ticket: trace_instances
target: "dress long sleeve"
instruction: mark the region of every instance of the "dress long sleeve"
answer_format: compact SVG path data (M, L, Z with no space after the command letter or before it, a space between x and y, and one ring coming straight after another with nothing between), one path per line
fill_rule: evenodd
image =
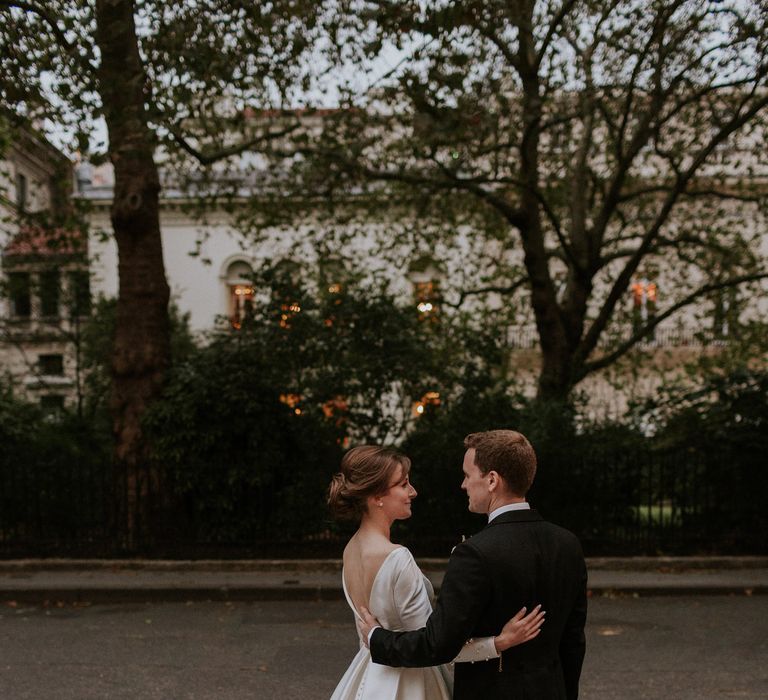
M423 576L411 555L398 571L392 587L393 602L401 615L401 624L391 633L384 630L375 630L371 639L371 652L373 660L395 666L419 666L436 665L453 660L459 662L483 660L498 657L492 637L478 638L466 643L471 634L474 608L482 603L472 593L485 578L473 550L466 546L460 546L454 551L449 568L461 559L462 576L453 579L461 585L449 585L444 588L433 614ZM451 600L451 610L464 610L465 614L446 615L444 597Z
M404 565L398 571L392 588L393 594L393 602L400 614L401 624L400 630L415 630L425 626L432 612L432 604L430 595L422 572L411 555L405 558ZM495 646L493 637L481 637L467 640L452 661L459 663L491 660L499 656Z

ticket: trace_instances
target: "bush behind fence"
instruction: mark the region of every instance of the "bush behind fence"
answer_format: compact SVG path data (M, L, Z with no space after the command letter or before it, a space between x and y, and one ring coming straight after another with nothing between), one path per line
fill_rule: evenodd
M442 404L428 406L399 445L413 460L412 480L419 492L411 520L396 524L394 536L421 555L445 555L463 535L469 536L484 526L483 518L469 513L461 489L462 438L469 433L508 425L526 433L536 449L540 467L529 499L545 518L575 531L590 555L679 553L768 554L768 373L743 372L714 378L697 392L642 408L642 422L653 416L658 430L653 437L643 437L631 415L624 421L606 425L581 424L573 409L514 398L486 372L469 364ZM260 343L245 344L246 351L228 341L198 352L177 367L164 395L148 416L145 427L154 447L156 464L173 494L162 526L151 529L152 539L141 543L141 553L157 556L338 556L351 530L329 521L324 492L340 461L345 436L353 430L354 415L324 411L324 397L292 407L281 394L283 378ZM0 555L117 555L115 513L126 512L125 493L113 488L108 422L64 416L52 421L37 409L0 392ZM364 404L376 405L380 391Z
M573 437L561 443L539 444L539 471L529 499L544 517L576 532L590 555L740 553L767 554L766 473L762 450L745 445L699 443L667 445L629 435L620 443L601 444L599 435ZM209 557L338 556L349 533L329 520L324 503L324 489L338 465L340 451L330 439L324 445L316 427L293 420L294 431L271 441L264 437L241 451L242 469L227 469L227 458L208 461L206 455L190 467L189 480L177 483L184 528L177 528L174 541L164 541L161 533L143 552L154 556ZM106 447L84 429L49 428L45 444L6 443L0 463L0 553L4 556L41 555L115 556L110 531L110 516L113 503ZM397 524L394 537L407 544L419 555L446 556L453 544L483 527L483 518L469 513L460 487L462 442L435 426L429 441L424 428L403 446L414 459L412 478L419 492L412 520Z

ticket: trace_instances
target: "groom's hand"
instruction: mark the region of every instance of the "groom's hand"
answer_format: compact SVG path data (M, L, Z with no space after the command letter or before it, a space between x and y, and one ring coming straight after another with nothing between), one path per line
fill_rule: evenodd
M377 627L380 627L380 624L367 608L362 607L360 611L361 619L357 619L357 626L363 641L366 647L369 647L369 638L372 630Z

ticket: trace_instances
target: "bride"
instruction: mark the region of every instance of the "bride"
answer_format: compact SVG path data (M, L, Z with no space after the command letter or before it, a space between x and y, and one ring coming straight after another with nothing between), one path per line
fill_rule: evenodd
M344 550L342 580L345 596L356 618L360 617L358 611L365 607L388 629L397 631L416 630L424 626L431 612L432 585L419 569L408 548L393 544L390 539L390 529L394 521L411 517L411 501L418 494L409 481L410 460L396 450L377 446L361 446L349 450L342 459L341 472L335 475L329 488L328 504L335 518L352 520L361 523ZM453 685L452 668L444 666L421 668L394 668L373 663L368 650L361 638L359 650L333 693L331 700L451 700ZM498 636L469 640L453 662L470 662L499 657L499 652L534 638L538 634L544 615L539 606L526 616L524 608L505 625Z

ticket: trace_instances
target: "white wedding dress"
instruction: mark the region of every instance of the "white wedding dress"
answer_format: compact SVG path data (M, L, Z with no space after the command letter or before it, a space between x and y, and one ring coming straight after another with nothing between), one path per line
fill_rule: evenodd
M369 651L360 639L360 648L332 695L330 700L452 700L453 674L449 666L417 668L395 668L373 663ZM388 554L376 575L371 591L369 609L385 629L396 631L416 630L424 627L432 609L433 588L430 581L424 576L407 547L398 547ZM492 637L470 640L456 658L456 662L483 660L497 657ZM346 599L355 616L360 617L349 596L342 570L342 582Z

